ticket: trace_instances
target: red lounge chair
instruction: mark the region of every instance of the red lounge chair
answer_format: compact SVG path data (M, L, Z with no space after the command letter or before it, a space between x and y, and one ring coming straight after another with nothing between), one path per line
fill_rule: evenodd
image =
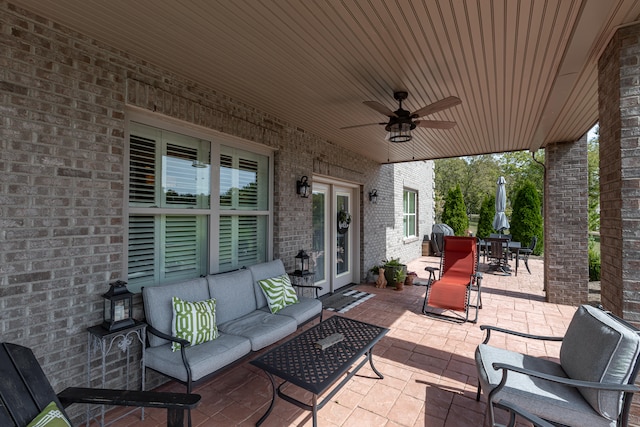
M430 274L422 310L423 314L463 323L469 320L469 308L475 308L475 317L471 322L476 323L478 318L478 309L482 308L481 295L481 287L482 273L478 272L477 242L475 237L467 237L445 236L444 241L443 254L441 260L441 268L427 267L425 268ZM471 291L477 292L475 306L471 304ZM464 312L464 316L456 313L449 315L444 313L451 312ZM435 271L440 271L440 277L436 281L435 276Z

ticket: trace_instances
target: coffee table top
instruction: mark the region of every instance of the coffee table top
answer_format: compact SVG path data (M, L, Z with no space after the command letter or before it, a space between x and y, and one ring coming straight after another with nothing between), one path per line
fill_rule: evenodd
M371 349L389 330L385 328L339 316L333 316L319 324L251 361L251 364L315 394L321 394L346 372L357 360ZM344 336L344 340L323 350L316 347L315 342L327 337L337 332Z

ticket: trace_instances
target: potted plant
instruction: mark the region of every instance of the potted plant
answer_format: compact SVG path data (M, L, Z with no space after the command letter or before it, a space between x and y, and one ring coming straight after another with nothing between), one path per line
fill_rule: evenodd
M400 263L399 258L391 258L391 259L383 261L385 270L385 277L388 283L392 284L396 284L396 288L400 287L400 289L402 288L406 277L407 271L407 265Z

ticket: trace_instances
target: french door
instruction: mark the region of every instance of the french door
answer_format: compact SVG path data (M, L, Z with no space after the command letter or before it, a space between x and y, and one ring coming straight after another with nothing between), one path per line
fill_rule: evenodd
M332 292L355 281L359 266L358 262L359 244L356 238L358 226L359 208L356 195L358 187L325 179L314 177L312 190L313 204L313 243L312 258L315 263L315 284L322 287L321 295Z

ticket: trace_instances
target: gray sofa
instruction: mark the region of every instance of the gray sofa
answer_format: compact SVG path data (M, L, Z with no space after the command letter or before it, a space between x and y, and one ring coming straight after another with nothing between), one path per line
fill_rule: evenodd
M298 297L299 302L286 307L275 314L271 313L258 281L286 274L282 260L275 260L232 272L208 276L168 285L143 288L142 292L148 335L148 340L143 369L148 368L188 385L186 391L191 392L193 383L202 380L249 354L272 344L295 332L300 325L322 315L322 303L316 298ZM219 336L214 340L192 346L185 340L171 336L173 315L172 300L174 296L189 302L203 301L212 298L216 299L216 320ZM172 351L171 340L182 344L180 351Z

